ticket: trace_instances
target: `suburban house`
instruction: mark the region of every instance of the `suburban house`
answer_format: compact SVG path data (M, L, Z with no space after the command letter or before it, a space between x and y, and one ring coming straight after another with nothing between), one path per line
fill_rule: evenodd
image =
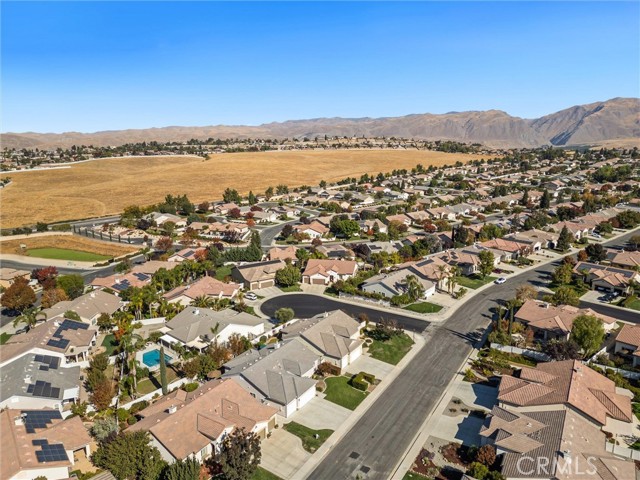
M359 223L362 231L367 233L372 232L376 232L376 229L380 233L387 233L388 231L387 225L378 219L374 219L372 220L361 220Z
M634 367L640 364L640 326L636 325L625 324L617 335L615 340L614 353L631 358Z
M591 315L596 317L602 321L605 331L612 331L616 326L616 319L596 312L589 308L583 309L568 305L553 306L546 302L529 299L521 306L515 314L514 318L528 327L532 329L536 338L544 341L548 341L554 339L567 340L570 336L574 320L581 315Z
M532 252L531 246L528 244L504 238L497 238L480 243L480 245L485 248L497 250L502 252L502 260L515 260L521 256L526 256Z
M436 288L435 283L427 279L417 275L413 272L405 268L406 269L397 270L390 273L383 273L369 278L362 284L361 289L366 292L373 293L378 293L390 298L394 296L406 293L406 277L413 274L425 290L424 298L427 298L436 292Z
M398 242L382 241L376 241L372 242L368 242L364 243L360 246L361 250L360 251L364 254L367 259L370 259L373 254L378 253L383 253L392 254L397 253L402 246L402 243Z
M96 277L91 281L91 285L95 290L97 292L107 289L118 293L130 287L134 287L141 288L151 283L152 275L145 273L136 273L132 271L128 273L118 273L104 277Z
M332 312L321 314L311 318L295 322L285 327L282 331L283 339L299 337L309 343L324 355L324 361L328 361L342 369L346 367L361 356L363 342L360 338L360 331L363 326L361 322L354 319L341 310L337 310Z
M112 315L121 308L124 304L119 297L100 290L96 290L83 295L73 300L63 301L57 303L51 307L42 311L48 320L62 318L66 312L71 311L79 315L82 321L90 324L95 325L99 316L103 313Z
M348 260L316 259L309 259L306 267L302 275L302 282L308 284L328 285L338 280L346 280L356 275L358 268L357 262Z
M213 211L218 214L223 216L228 215L230 211L239 207L236 203L230 202L231 203L227 203L215 204L213 207Z
M639 271L637 270L640 269L640 251L609 250L607 253L607 259L611 265L611 266L626 269Z
M498 404L502 407L515 407L524 412L545 407L550 409L554 407L565 407L576 412L604 431L627 431L631 434L634 416L631 407L631 393L626 390L618 389L613 381L602 375L576 360L566 360L539 364L534 368L524 367L512 376L502 376L498 392Z
M148 215L144 218L147 220L155 223L156 226L160 227L168 222L173 222L177 228L184 228L187 224L186 220L176 215L168 213L153 212Z
M293 226L294 231L298 233L307 235L310 239L321 238L329 233L329 228L316 220L308 224L297 225Z
M311 377L322 360L322 354L302 339L294 338L284 342L270 345L260 350L252 349L240 355L223 365L223 377L230 377L236 380L253 396L276 407L281 415L288 417L308 403L315 396L316 382Z
M30 271L21 270L5 267L0 267L0 287L7 288L18 278L23 278L29 280L31 275Z
M448 281L447 277L452 268L449 265L437 256L432 256L432 257L416 262L409 262L398 266L399 270L406 268L410 274L415 275L421 279L428 280L436 285L436 289L444 289L448 285Z
M556 245L559 235L558 233L548 232L535 229L524 231L508 236L511 238L520 243L529 245L531 251L536 252L542 249L554 249Z
M6 409L0 412L0 435L2 446L0 450L0 478L7 480L33 480L37 478L45 478L49 480L57 480L68 479L75 468L75 456L86 460L91 454L90 446L93 442L80 417L74 417L64 420L59 410L41 409Z
M296 254L298 250L298 247L292 246L288 246L286 247L274 247L269 250L268 255L268 260L279 260L284 261L289 260L293 263L296 263L298 260Z
M211 380L192 392L188 393L180 389L170 393L136 414L141 419L126 431L148 431L152 446L158 448L163 459L170 463L191 458L201 462L213 454L218 452L224 437L239 427L256 434L262 439L276 426L276 409L257 400L232 379Z
M231 335L236 334L252 339L264 334L264 321L258 317L250 314L229 309L219 311L189 306L169 321L159 330L164 334L160 339L160 343L172 348L176 343L186 347L202 351L206 349L215 339L220 343L226 343Z
M200 251L204 252L204 249L189 248L185 248L170 256L166 261L172 262L176 262L180 263L186 260L195 260L197 252Z
M222 223L213 221L213 222L208 224L208 228L202 230L201 235L206 238L215 239L220 239L224 241L235 242L244 240L247 238L251 231L246 223L233 222L227 223Z
M331 244L329 245L323 245L316 247L316 251L321 253L330 259L352 259L356 256L353 250L343 245L337 244Z
M241 283L248 290L265 288L275 286L275 278L276 272L287 265L280 259L263 262L256 262L234 267L232 271L232 277L236 282Z
M497 455L502 455L501 472L506 479L567 480L578 477L577 471L587 478L594 480L632 480L636 479L634 463L609 453L605 447L607 439L604 433L578 413L571 409L559 409L540 411L516 411L495 406L485 420L480 432L481 445L493 445Z
M205 276L191 284L178 286L162 296L171 303L179 303L182 305L188 305L194 300L199 297L205 297L213 299L231 299L235 298L243 286L236 283L228 283L222 282L213 277Z
M583 276L585 283L589 284L593 290L597 290L611 292L616 292L624 294L629 292L631 281L640 281L640 273L634 271L585 262L578 262L574 268L574 272L579 275Z

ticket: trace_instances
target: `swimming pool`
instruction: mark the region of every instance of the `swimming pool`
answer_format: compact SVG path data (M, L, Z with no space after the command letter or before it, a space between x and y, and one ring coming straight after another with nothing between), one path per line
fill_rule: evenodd
M142 355L142 360L144 364L148 367L152 368L158 366L160 362L160 351L161 350L157 349L146 352ZM164 354L166 364L170 363L171 359L170 355Z

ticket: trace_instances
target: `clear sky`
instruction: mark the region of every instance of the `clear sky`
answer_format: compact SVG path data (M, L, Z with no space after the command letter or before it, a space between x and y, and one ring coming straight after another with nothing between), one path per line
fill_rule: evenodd
M116 2L1 2L2 131L58 132L157 127L173 125L258 124L267 122L330 116L371 117L470 110L498 109L531 119L569 106L622 96L640 96L640 2L495 2L326 3Z

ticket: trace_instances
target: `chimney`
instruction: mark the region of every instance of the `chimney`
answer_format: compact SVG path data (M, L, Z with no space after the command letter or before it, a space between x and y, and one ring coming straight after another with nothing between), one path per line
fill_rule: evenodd
M25 423L25 419L27 415L28 414L24 413L20 415L19 415L14 418L14 424L17 426L24 425Z
M27 384L31 383L31 379L32 379L31 375L25 375L24 380L25 383Z
M171 414L175 413L177 411L177 407L175 405L171 405L167 410L168 413Z

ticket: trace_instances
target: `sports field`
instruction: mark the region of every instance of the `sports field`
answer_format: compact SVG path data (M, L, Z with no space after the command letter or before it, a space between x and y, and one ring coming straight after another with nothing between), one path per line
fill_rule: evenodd
M290 186L315 185L321 180L334 181L349 177L358 177L364 173L375 174L403 168L410 169L418 164L439 166L460 161L465 162L482 156L413 150L348 150L344 151L302 151L246 153L211 155L209 159L183 156L119 158L86 162L59 169L21 172L6 174L14 182L0 191L0 227L7 228L28 225L40 221L49 223L119 213L129 204L147 205L159 202L168 194L187 194L193 202L220 199L223 191L228 187L237 189L240 193L263 192L267 187L285 183Z
M94 240L74 235L46 235L17 239L11 239L7 237L0 242L0 254L26 255L41 258L92 262L101 261L118 256L135 252L137 248L116 243Z

